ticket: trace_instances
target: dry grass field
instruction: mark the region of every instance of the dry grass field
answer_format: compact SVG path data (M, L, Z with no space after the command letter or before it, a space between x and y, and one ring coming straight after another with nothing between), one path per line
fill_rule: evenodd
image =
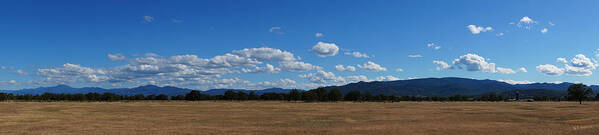
M475 135L484 134L569 134L599 134L599 102L587 102L582 105L572 102L535 102L531 103L519 102L450 102L446 103L438 102L365 103L353 103L349 102L333 103L298 103L276 102L206 102L110 102L106 103L94 102L0 102L0 134L410 134L471 134Z

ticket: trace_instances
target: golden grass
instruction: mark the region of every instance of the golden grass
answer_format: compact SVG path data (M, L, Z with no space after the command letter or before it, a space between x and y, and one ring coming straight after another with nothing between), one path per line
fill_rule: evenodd
M217 102L206 101L202 102L78 102L0 102L0 134L408 134L412 135L425 134L460 134L485 135L496 134L500 135L514 134L599 134L599 102L587 102L582 105L574 102L525 102L412 102L390 103L354 103L350 102L330 103L249 102Z

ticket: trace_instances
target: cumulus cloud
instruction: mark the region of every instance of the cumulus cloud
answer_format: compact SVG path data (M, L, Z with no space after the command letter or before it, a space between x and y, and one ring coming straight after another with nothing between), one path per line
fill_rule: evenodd
M390 76L380 76L375 78L376 81L393 81L400 80L402 79L392 76L388 75Z
M548 31L548 29L547 28L543 28L540 32L543 34L547 33Z
M540 72L547 75L556 76L562 75L564 73L564 69L556 67L556 66L548 64L542 64L544 65L540 65L536 66L536 69Z
M325 36L321 33L317 33L316 32L315 37L322 37Z
M357 69L353 66L346 66L346 67L343 65L336 65L335 68L336 71L346 71L353 72Z
M90 82L100 82L108 80L107 72L101 69L94 69L74 64L66 63L62 67L56 68L48 68L38 69L37 74L38 75L46 78L44 81L57 83L59 84L70 83L75 81Z
M463 55L453 61L453 65L456 67L461 69L464 68L468 71L476 71L491 72L495 72L495 63L490 63L485 60L485 58L475 54L465 54L467 55Z
M526 16L525 16L521 18L519 22L526 23L533 23L534 22L530 17Z
M488 26L486 27L479 26L473 25L472 24L467 26L466 26L470 31L473 34L478 34L482 32L492 31L493 29L493 28Z
M524 27L526 29L531 29L534 24L536 24L536 21L532 20L530 17L526 16L525 16L521 18L517 24L517 27Z
M498 33L497 32L496 36L504 36L504 33L502 32Z
M353 52L346 52L343 54L347 55L351 55L355 57L356 58L370 58L372 57L364 53L360 53L360 52L355 51Z
M443 61L433 61L433 63L438 65L436 69L438 70L445 69L450 69L453 67L451 66L445 62Z
M312 47L312 51L316 53L319 57L325 57L338 55L337 54L339 50L339 47L335 44L334 43L330 43L318 42L317 44Z
M260 86L257 88L270 88L274 87L281 88L294 88L298 87L296 81L288 78L284 78L286 79L282 79L275 81L267 81L259 82L254 84L250 84L250 86Z
M556 59L557 62L565 63L569 63L568 62L565 58L560 58L562 57Z
M127 64L119 66L104 68L97 68L85 67L80 65L67 63L59 67L55 67L38 69L36 75L45 78L34 83L38 85L80 83L107 84L113 86L120 86L121 84L134 85L143 85L150 84L166 86L196 86L196 88L245 88L252 84L256 84L240 78L222 78L222 76L230 74L249 73L277 73L285 71L292 72L298 72L309 71L315 69L322 69L321 67L300 61L292 53L272 48L247 48L240 50L233 50L232 53L227 53L209 58L201 58L195 55L177 55L168 57L164 57L154 54L149 54L131 59ZM278 62L279 67L276 67L266 62Z
M414 54L412 55L408 55L409 58L419 58L423 56L419 54Z
M242 68L242 72L245 73L278 73L282 70L280 68L276 68L272 65L270 64L266 64L265 67L254 67L254 69Z
M269 32L275 32L282 29L280 28L282 27L275 26L273 28L272 26L269 30Z
M234 50L233 52L237 55L244 57L255 59L261 61L293 61L297 60L292 53L278 49L272 48L263 47L261 48L247 48L240 50Z
M513 69L500 67L498 67L497 66L496 71L503 74L515 74L516 73Z
M309 71L315 69L319 69L320 67L312 65L313 64L297 61L285 61L280 63L280 68L285 71L294 72L302 72Z
M446 69L465 69L468 71L477 71L495 73L509 74L513 74L517 72L516 71L510 68L500 67L496 67L495 63L486 62L490 59L485 59L485 58L476 54L472 54L468 53L470 54L463 55L453 61L451 65L443 61L433 61L434 64L437 64L437 70ZM527 69L521 68L518 70L523 70L525 71Z
M28 75L28 73L24 72L25 71L18 69L20 70L16 70L15 73L21 75Z
M375 63L371 61L368 61L368 62L362 65L358 65L360 64L356 65L360 68L365 69L371 71L379 72L380 71L386 71L387 69L383 67L378 64Z
M153 53L145 53L144 56L147 57L159 57L160 55Z
M520 72L524 72L524 73L528 72L526 68L522 67L518 69Z
M442 47L438 45L437 45L434 43L429 43L428 42L427 47L432 48L436 50L438 50Z
M122 61L126 59L126 57L122 54L109 54L107 55L109 59L109 60L114 61Z
M363 75L354 75L352 76L348 76L344 77L344 80L347 81L343 83L349 83L362 82L366 82L370 81L367 76Z
M154 21L154 17L150 16L143 16L143 18L142 22L145 23L150 23Z
M303 78L308 78L311 82L318 83L326 83L329 81L335 82L336 83L345 81L344 78L340 77L337 77L334 73L330 72L322 71L323 70L319 70L315 73L303 74L298 75L298 77Z
M592 61L584 55L582 54L578 54L574 57L572 58L569 64L565 64L565 73L569 75L580 76L588 76L592 75L592 70L596 69L599 65L596 61Z
M510 84L514 84L512 85L517 84L529 84L536 83L531 81L526 80L522 81L510 80L503 80L501 79L496 81L504 82Z
M394 71L399 72L403 72L404 70L400 68L398 68Z

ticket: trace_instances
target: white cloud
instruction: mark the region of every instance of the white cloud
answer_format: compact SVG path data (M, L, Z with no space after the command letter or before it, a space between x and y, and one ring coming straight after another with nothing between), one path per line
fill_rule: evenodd
M352 76L347 76L344 78L346 82L343 83L350 83L359 82L361 81L366 82L370 81L367 76L361 75L356 75Z
M149 57L159 57L160 55L153 53L145 53L144 56Z
M254 69L242 68L242 72L245 73L278 73L282 70L280 68L276 68L272 65L267 63L265 67L254 67Z
M154 21L154 17L150 16L143 16L143 21L141 22L146 23L150 23Z
M544 34L548 32L548 29L547 28L543 28L541 31L542 34Z
M436 50L438 50L442 47L438 45L437 45L434 43L429 43L428 42L427 47L432 48Z
M565 64L565 73L569 75L580 76L588 76L592 75L592 70L596 69L599 64L595 61L593 61L582 54L578 54L573 58L572 58L569 64Z
M1 66L0 69L5 70L8 68L5 66Z
M504 36L504 33L502 31L501 33L497 33L496 36Z
M568 62L565 58L560 58L562 57L556 59L557 62L565 63L569 63Z
M555 24L550 21L547 23L551 26L555 26Z
M528 72L526 68L522 67L518 69L520 72L524 72L524 73Z
M316 53L319 57L325 57L338 55L337 54L339 50L339 47L335 44L334 43L330 43L318 42L317 44L312 47L312 51Z
M21 75L28 75L28 73L24 72L25 71L18 69L20 70L16 70L15 73Z
M540 65L536 66L536 69L540 72L547 75L556 76L562 75L564 73L564 69L556 67L556 66L548 64L543 64L545 65Z
M392 76L388 75L390 76L380 76L375 78L376 81L393 81L400 80L402 79Z
M436 69L438 70L445 69L450 69L453 67L451 66L445 62L443 61L433 61L433 63L438 65Z
M400 68L398 68L394 71L399 72L403 72L404 70Z
M270 88L274 87L281 88L295 88L299 86L295 85L298 83L294 80L287 78L284 79L282 79L275 81L267 81L259 82L255 84L250 84L252 85L256 85L260 87L258 88Z
M383 67L382 67L378 64L375 63L371 61L368 61L368 62L362 65L359 65L358 63L358 67L364 69L372 71L376 71L377 72L382 71L386 71L387 69Z
M343 54L347 55L351 55L355 57L356 58L370 58L372 57L364 53L360 53L360 52L355 51L353 52L346 52Z
M496 80L502 82L503 82L514 85L515 84L529 84L536 83L531 81L526 80L522 81L509 80L505 80L499 79L501 80Z
M496 71L503 74L515 74L516 73L513 69L500 67L498 67L497 66Z
M298 75L298 77L303 78L308 78L311 82L318 83L326 83L329 81L335 82L336 83L346 81L341 77L337 77L334 73L330 72L326 72L321 70L319 70L315 73L303 74Z
M283 61L285 62L280 62L280 67L283 71L296 72L302 72L309 71L313 69L319 69L320 67L312 65L313 64L297 61Z
M525 16L521 18L517 24L517 27L522 28L520 27L524 27L526 29L531 29L537 22L533 20L529 17L527 16Z
M594 69L598 66L596 62L592 62L591 59L587 58L585 55L581 54L577 54L573 59L572 57L570 64L575 67L578 67L590 69Z
M60 83L68 83L80 80L80 81L87 82L100 82L108 80L109 78L106 71L99 69L94 69L86 67L83 67L79 65L67 63L67 64L62 65L64 66L59 68L54 68L38 69L37 75L47 78L43 81L51 82Z
M111 86L128 85L141 85L152 84L162 86L196 86L195 89L221 88L246 88L253 83L236 77L230 78L220 78L226 74L245 73L277 73L283 71L293 72L308 71L315 69L322 69L321 67L300 61L291 53L271 48L250 48L241 50L233 50L234 54L228 53L210 58L200 58L195 55L179 55L168 57L164 57L153 54L132 59L128 64L104 69L100 69L85 67L79 65L66 63L63 67L38 69L36 75L46 79L33 82L37 85L58 84L81 83L106 84ZM279 62L278 68L269 63L264 62ZM262 63L264 67L259 67Z
M534 22L530 17L526 16L522 17L520 20L520 22L525 23L533 23Z
M317 33L316 32L315 37L322 37L325 36L321 33Z
M280 28L282 27L275 26L273 28L272 26L269 30L269 32L274 32L282 29Z
M293 61L297 60L292 53L278 49L262 47L263 48L246 48L242 50L235 50L232 52L240 56L255 59L261 61Z
M588 76L592 75L592 69L581 67L569 66L571 65L566 64L564 69L565 73L569 75L580 76Z
M126 59L126 57L122 54L108 54L108 56L109 60L114 61L122 61Z
M346 71L353 72L357 69L353 66L348 66L344 67L344 65L336 65L335 68L335 70L340 71Z
M412 55L408 55L409 58L419 58L423 56L419 54L414 54Z
M468 25L467 27L473 35L474 34L478 34L482 32L492 31L494 29L491 27L485 27L473 25Z
M461 56L457 59L454 60L453 63L457 68L461 68L460 69L465 67L467 71L475 71L492 72L496 72L495 69L495 63L490 63L486 62L484 58L478 55L474 54L467 54Z

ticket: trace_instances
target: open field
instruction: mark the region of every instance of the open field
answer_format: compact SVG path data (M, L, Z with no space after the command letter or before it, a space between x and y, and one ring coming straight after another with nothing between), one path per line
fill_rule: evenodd
M412 102L390 103L353 103L349 102L335 103L298 103L276 102L215 102L206 101L202 102L78 102L0 102L0 134L599 134L599 102L587 102L582 105L574 102L494 102Z

